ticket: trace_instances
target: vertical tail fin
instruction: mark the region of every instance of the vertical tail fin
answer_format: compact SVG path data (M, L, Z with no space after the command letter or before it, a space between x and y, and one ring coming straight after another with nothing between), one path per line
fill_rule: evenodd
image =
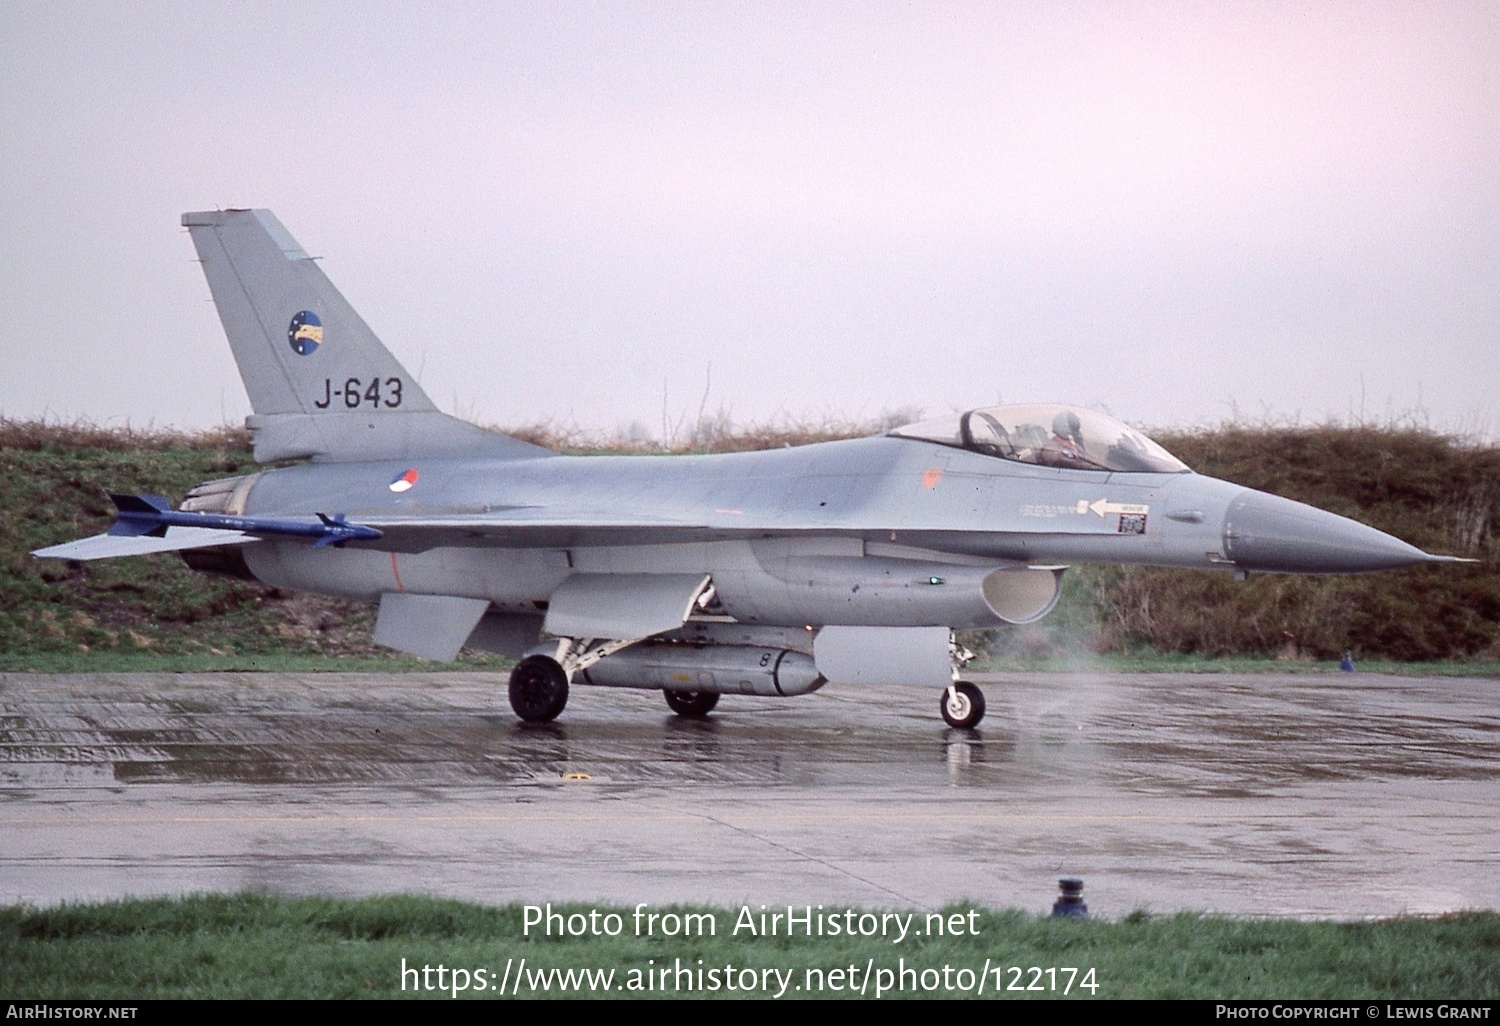
M269 210L229 210L183 214L182 222L190 231L254 412L248 423L255 435L255 457L261 461L298 458L345 460L460 455L522 456L546 454L545 450L476 427L442 413Z

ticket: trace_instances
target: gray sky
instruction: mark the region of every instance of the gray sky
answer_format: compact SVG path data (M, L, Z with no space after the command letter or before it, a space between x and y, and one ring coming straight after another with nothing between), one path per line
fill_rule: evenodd
M1500 9L1495 3L443 3L8 3L0 4L0 414L192 427L239 421L249 409L179 215L186 210L259 205L273 210L442 407L489 424L553 421L603 432L664 420L696 416L711 362L709 406L743 421L867 418L910 407L932 415L1002 400L1081 402L1145 425L1190 425L1229 417L1384 417L1421 408L1437 428L1500 433Z

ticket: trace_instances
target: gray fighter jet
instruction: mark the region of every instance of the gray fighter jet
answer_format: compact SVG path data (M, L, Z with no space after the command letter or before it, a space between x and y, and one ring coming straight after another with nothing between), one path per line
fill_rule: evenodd
M984 715L983 693L959 676L968 657L951 631L1033 622L1050 612L1069 562L1116 562L1248 572L1355 573L1444 560L1342 516L1194 473L1149 438L1099 412L1056 405L998 406L913 424L875 437L751 453L685 456L566 457L442 414L272 214L259 209L184 214L255 413L248 419L257 462L305 461L297 465L198 485L175 510L159 496L114 496L120 514L108 533L35 553L74 560L177 550L194 569L239 575L273 585L379 603L375 641L421 657L448 662L466 645L520 658L508 681L511 705L524 721L549 721L563 712L571 684L657 689L683 717L706 716L722 694L801 696L826 683L925 683L942 689L941 714L954 727L973 727Z

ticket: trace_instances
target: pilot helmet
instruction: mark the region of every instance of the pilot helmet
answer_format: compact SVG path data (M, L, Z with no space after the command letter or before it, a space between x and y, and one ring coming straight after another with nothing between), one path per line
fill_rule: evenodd
M1071 410L1064 410L1055 415L1052 424L1052 431L1055 436L1073 441L1081 448L1083 444L1081 429L1081 421L1077 413Z

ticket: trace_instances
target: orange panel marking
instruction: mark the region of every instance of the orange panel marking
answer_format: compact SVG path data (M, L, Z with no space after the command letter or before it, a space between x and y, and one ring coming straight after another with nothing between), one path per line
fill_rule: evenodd
M934 489L943 476L944 471L940 469L928 469L923 472L923 485L925 489L930 490Z

